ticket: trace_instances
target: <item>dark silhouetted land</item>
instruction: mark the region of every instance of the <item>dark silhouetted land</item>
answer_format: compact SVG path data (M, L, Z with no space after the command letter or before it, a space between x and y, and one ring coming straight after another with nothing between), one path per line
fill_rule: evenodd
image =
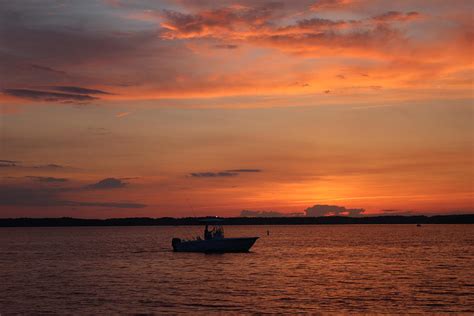
M221 218L223 225L325 225L348 224L474 224L474 214L466 214L462 215L447 215L425 216L391 216L357 217L330 216L322 217L237 217ZM172 217L154 218L141 217L137 218L86 219L64 217L60 218L6 218L0 219L0 227L50 227L73 226L170 226L193 225L202 225L203 217L171 218Z

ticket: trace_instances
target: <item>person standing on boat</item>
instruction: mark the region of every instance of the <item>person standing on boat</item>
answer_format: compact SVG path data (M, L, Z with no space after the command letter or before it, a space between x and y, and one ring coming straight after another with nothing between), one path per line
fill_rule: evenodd
M208 229L208 225L205 226L204 238L205 240L209 240L212 239L212 235L210 231Z

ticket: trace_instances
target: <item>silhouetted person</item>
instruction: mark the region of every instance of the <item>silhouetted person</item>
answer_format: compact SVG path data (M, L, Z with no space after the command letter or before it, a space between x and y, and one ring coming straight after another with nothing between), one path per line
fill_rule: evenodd
M204 238L205 240L209 240L212 239L212 234L208 229L208 225L205 226Z

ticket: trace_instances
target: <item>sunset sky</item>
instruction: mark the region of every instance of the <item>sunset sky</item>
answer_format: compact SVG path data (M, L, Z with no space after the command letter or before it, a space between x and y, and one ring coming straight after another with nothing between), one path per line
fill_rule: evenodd
M0 0L0 217L45 216L104 217L239 215L241 210L299 212L318 203L365 209L365 214L405 214L466 213L474 211L473 0L386 0L196 1L180 0L14 1Z

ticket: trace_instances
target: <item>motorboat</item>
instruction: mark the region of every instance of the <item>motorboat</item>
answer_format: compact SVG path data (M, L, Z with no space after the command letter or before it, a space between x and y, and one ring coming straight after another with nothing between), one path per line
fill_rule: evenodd
M199 236L194 239L188 240L183 240L179 238L172 238L172 245L174 252L190 252L213 253L227 253L231 252L233 253L248 252L259 237L249 237L227 238L224 237L224 228L219 224L219 220L215 219L216 220L206 220L203 238Z

